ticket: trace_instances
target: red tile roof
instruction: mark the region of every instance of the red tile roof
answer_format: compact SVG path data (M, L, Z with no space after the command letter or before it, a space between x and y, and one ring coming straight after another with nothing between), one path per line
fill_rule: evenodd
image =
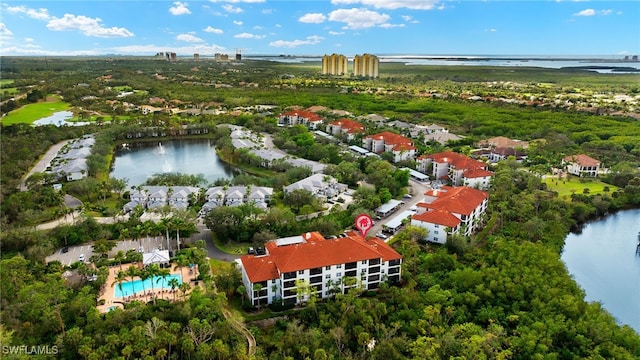
M387 131L381 133L367 136L366 138L371 138L375 140L384 140L386 145L395 145L404 144L412 146L413 145L413 141L401 135L397 134Z
M478 168L474 169L471 169L464 171L463 176L466 178L475 178L488 177L493 175L493 173L489 171L483 169L479 169Z
M328 123L331 125L336 126L340 126L345 132L350 133L359 133L364 131L364 125L355 121L348 119L340 119L340 120Z
M306 119L309 121L322 121L321 117L318 115L312 112L305 110L293 110L282 113L281 116L295 116Z
M438 190L429 190L424 194L428 196L435 197L437 198L430 204L422 203L416 204L419 206L434 210L437 209L441 209L450 212L463 215L469 215L488 197L487 193L476 189L464 186L456 187L443 186Z
M245 255L240 258L246 273L252 283L279 278L281 273L290 272L371 259L382 258L382 261L401 259L401 255L384 242L376 238L365 241L356 231L350 231L345 238L326 239L318 232L307 233L302 235L304 241L300 243L278 246L277 241L271 241L266 244L267 254L263 256Z
M443 152L429 155L421 158L429 158L438 163L447 163L454 168L458 170L479 168L482 169L486 169L487 165L483 162L476 160L470 158L464 155L454 152L448 151L450 152Z
M462 221L454 215L447 211L442 209L436 209L434 210L425 212L421 214L413 215L412 218L413 219L424 222L435 224L442 225L453 228L457 227Z
M416 150L416 147L411 145L405 144L398 144L394 146L392 150L395 151L403 151Z
M580 165L581 166L599 166L601 162L584 154L581 154L577 155L566 156L563 161L569 162L576 163Z

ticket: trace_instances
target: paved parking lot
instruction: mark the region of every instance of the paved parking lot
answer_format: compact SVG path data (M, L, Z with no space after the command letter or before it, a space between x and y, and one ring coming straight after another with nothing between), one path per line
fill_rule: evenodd
M115 254L119 251L137 250L142 245L144 252L149 252L160 247L166 250L167 244L163 237L151 237L149 238L142 238L138 240L127 240L119 241L116 246L109 253L109 257L113 258ZM58 260L64 265L68 266L73 263L79 261L80 254L84 254L85 260L87 263L93 254L93 250L91 244L82 244L84 245L70 246L67 253L63 253L61 248L52 255L46 258L47 262Z

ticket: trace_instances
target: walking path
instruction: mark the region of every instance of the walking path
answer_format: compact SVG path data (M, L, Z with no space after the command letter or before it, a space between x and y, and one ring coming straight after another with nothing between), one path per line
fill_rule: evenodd
M251 359L255 356L256 348L256 342L255 338L251 332L247 329L245 325L234 318L231 312L227 309L223 307L222 311L225 318L231 325L235 329L240 332L246 337L248 344L248 355Z

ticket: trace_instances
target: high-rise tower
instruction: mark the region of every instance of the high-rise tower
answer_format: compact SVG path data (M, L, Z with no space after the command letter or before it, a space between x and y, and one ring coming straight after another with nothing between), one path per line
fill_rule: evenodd
M347 73L348 63L347 57L343 55L335 53L331 55L324 55L322 59L322 74L333 75L344 75Z
M370 54L359 55L354 56L354 64L353 73L355 76L359 76L370 77L375 78L379 76L379 60L377 56Z

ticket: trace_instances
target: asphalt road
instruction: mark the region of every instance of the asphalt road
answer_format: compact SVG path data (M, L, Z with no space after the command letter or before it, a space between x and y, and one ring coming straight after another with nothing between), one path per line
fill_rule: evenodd
M373 236L378 233L382 231L382 226L392 219L395 215L400 213L406 210L410 210L410 208L423 200L425 192L431 189L430 185L423 183L413 179L410 179L411 193L410 195L413 196L409 199L401 199L404 201L404 205L399 206L397 210L385 217L379 220L375 220L375 224L369 231L367 235Z

